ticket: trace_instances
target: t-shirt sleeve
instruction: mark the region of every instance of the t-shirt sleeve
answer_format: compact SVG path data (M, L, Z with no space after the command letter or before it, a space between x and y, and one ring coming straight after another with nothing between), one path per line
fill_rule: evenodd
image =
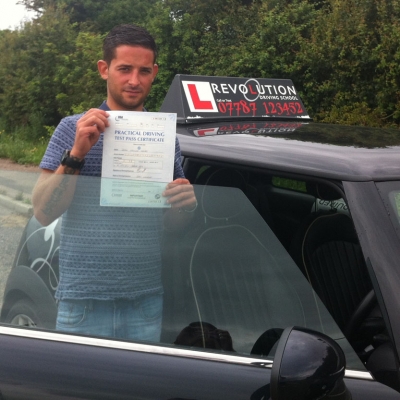
M44 169L55 170L59 167L61 157L65 149L71 149L74 143L76 127L76 117L67 117L62 120L56 128L50 140L47 148L40 164L40 168Z
M181 163L182 163L181 156L180 146L178 138L176 138L175 147L175 151L174 168L174 172L173 176L174 180L180 178L185 178Z

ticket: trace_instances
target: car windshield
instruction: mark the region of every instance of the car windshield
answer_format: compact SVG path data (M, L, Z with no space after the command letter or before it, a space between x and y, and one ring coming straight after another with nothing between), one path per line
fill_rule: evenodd
M29 192L38 176L34 174L1 171L2 188L0 214L1 261L0 284L2 307L2 324L24 326L28 329L43 329L58 332L118 339L119 335L106 329L93 332L63 329L72 318L77 318L74 324L79 326L81 317L68 315L56 324L57 307L65 299L71 302L93 298L100 302L110 297L122 302L128 299L139 301L149 293L162 299L160 335L157 339L143 338L144 342L170 347L273 359L276 343L283 329L289 326L300 326L323 332L337 341L345 351L348 369L364 370L363 366L328 311L277 237L240 188L202 185L194 185L198 206L196 210L180 210L172 214L158 194L159 188L151 184L89 177L77 177L77 194L69 208L59 219L44 227L33 216ZM145 310L149 321L153 318L153 303ZM90 299L84 309L94 306ZM140 344L142 338L132 339Z

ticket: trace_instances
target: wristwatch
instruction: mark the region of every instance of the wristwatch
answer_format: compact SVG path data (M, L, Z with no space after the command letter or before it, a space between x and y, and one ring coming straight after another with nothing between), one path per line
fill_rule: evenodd
M80 160L76 157L71 156L70 154L70 150L64 150L60 161L62 166L66 166L75 170L81 170L85 164L85 160L84 159Z

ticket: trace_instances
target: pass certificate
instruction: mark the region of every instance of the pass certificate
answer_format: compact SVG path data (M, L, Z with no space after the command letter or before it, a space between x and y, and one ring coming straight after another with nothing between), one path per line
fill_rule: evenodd
M127 111L108 111L109 117L109 124L104 133L102 171L100 202L100 206L135 207L171 207L166 202L166 198L161 195L167 184L173 180L176 131L176 113L141 112Z

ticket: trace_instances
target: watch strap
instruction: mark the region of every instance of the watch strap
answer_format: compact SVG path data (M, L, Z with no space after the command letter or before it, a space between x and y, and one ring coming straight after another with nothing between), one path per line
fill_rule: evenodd
M85 160L83 158L82 160L76 157L70 155L70 150L65 150L62 156L61 161L61 165L66 166L75 170L81 170L85 164Z

